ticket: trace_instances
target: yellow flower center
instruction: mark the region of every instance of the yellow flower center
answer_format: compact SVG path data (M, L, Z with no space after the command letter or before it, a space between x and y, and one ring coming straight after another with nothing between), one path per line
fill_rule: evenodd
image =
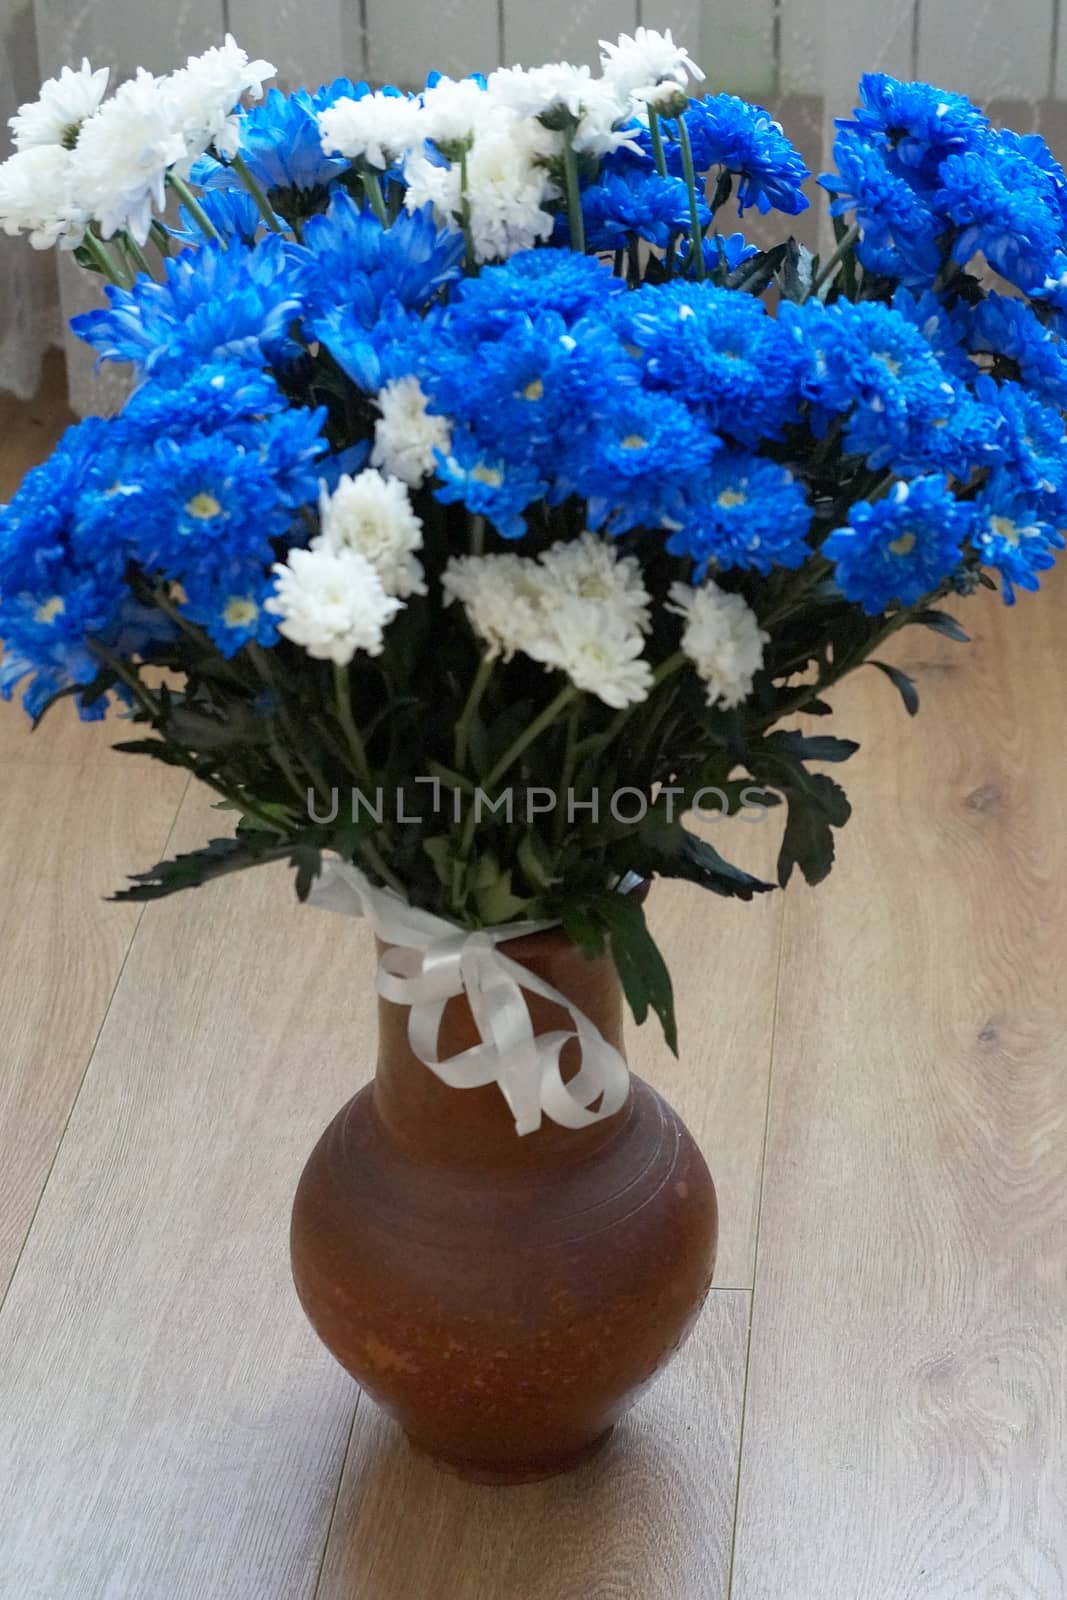
M219 515L222 510L221 504L215 496L206 491L201 491L193 496L186 504L186 512L191 516L199 520L209 520Z
M541 379L536 378L526 385L522 392L524 398L528 401L533 402L539 401L544 396L544 385Z
M898 375L901 369L901 363L897 360L888 352L883 351L874 353L876 358L884 364L892 376Z
M1020 534L1017 526L1012 519L1001 516L993 516L990 520L991 531L997 536L1014 546L1018 546L1020 542Z
M889 544L888 549L894 556L904 557L910 554L916 545L916 536L910 532L905 532Z
M731 509L746 503L746 496L743 491L731 488L723 491L717 498L718 505L725 509Z
M35 613L35 621L41 624L48 625L65 612L65 603L61 596L54 596L38 608Z
M223 620L226 626L233 628L240 628L248 626L257 620L259 613L259 607L254 601L246 597L232 597L223 611Z
M648 440L635 432L624 437L621 442L624 449L631 450L637 450L647 447Z
M503 475L499 469L480 464L471 471L471 477L475 480L491 487L500 487L503 481Z

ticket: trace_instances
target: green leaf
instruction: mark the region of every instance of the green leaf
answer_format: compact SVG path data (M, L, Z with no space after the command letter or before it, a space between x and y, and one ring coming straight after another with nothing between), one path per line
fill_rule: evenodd
M584 903L567 903L561 910L561 920L563 928L568 937L579 947L587 958L592 959L604 953L606 939L605 930L591 915Z
M900 694L909 716L915 716L919 709L919 695L913 680L900 669L882 661L872 659L869 664L879 669L893 684Z
M660 830L653 847L643 859L660 876L688 881L721 896L749 902L758 894L773 890L774 886L746 872L729 862L707 841L690 832L678 822Z
M290 863L296 870L296 894L301 903L306 902L316 877L322 873L322 854L319 848L309 845L299 844L292 848L289 854Z
M115 901L149 901L165 897L185 889L198 887L219 877L263 863L284 858L292 847L265 833L257 839L239 838L216 838L198 850L159 862L150 871L130 876L133 887L118 892L111 898Z
M858 742L827 735L806 735L799 731L789 730L777 730L764 739L764 746L772 748L775 752L788 755L802 761L817 761L829 763L842 763L850 759L860 748Z
M559 881L556 859L537 830L531 828L522 836L517 851L517 862L528 884L537 892L543 892Z
M447 835L440 835L421 839L422 850L432 863L439 883L447 888L452 884L452 862L455 842Z
M158 739L142 739L116 743L111 748L117 752L143 755L167 765L188 769L191 757Z
M532 901L528 898L521 898L512 892L512 872L502 870L495 856L491 852L478 857L473 874L472 885L479 917L482 924L494 926L519 920L528 914Z
M814 885L824 880L832 869L835 853L832 826L825 814L807 794L792 790L788 796L788 815L778 860L779 883L783 889L788 885L795 867L799 867L807 882Z
M949 613L934 609L918 612L913 619L914 623L924 626L957 642L966 643L970 642L970 637L956 619Z
M786 299L796 302L802 302L810 291L814 267L814 259L809 249L791 238L786 243L784 258L776 275L776 279Z
M589 913L607 932L614 961L628 1002L636 1023L640 1026L646 1019L650 1008L659 1017L668 1047L677 1056L677 1029L674 1011L673 987L667 966L649 931L642 906L634 896L613 894L600 896L589 903Z

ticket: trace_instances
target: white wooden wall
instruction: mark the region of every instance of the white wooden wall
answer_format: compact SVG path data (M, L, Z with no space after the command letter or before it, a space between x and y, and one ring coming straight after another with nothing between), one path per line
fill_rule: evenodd
M566 59L596 64L599 40L644 25L671 29L707 70L709 89L726 89L767 102L786 96L807 96L806 108L793 108L789 126L814 161L832 144L832 118L852 107L859 73L874 68L925 78L984 100L1028 102L1036 109L1015 126L1040 124L1039 102L1067 101L1067 5L1058 0L177 0L162 6L147 0L32 0L42 76L86 56L125 77L138 65L164 71L231 30L250 52L273 60L283 85L317 84L342 74L417 88L432 67L455 76L505 63ZM118 394L114 367L94 378L90 352L71 338L68 342L72 400L79 410L109 408ZM65 259L60 270L62 307L67 318L85 307L94 287Z
M983 100L1067 99L1067 7L1054 0L268 0L184 0L164 10L133 0L36 0L43 66L87 52L127 68L139 63L159 68L229 28L251 52L270 56L287 84L365 73L375 80L418 86L432 67L454 75L513 62L559 58L596 63L598 40L644 25L671 28L707 70L711 85L766 99L782 93L824 97L840 105L839 86L851 97L859 71L875 67L924 78Z

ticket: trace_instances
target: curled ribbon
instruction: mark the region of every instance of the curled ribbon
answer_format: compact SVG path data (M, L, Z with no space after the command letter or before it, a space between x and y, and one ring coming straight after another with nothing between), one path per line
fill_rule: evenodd
M497 929L469 931L410 904L390 889L375 887L357 867L339 860L327 860L309 895L308 904L365 919L386 947L379 964L376 989L385 999L409 1008L408 1035L413 1052L442 1082L459 1089L497 1084L512 1111L519 1136L538 1130L543 1115L568 1128L583 1128L616 1113L626 1101L630 1078L624 1058L566 996L499 950L502 943L555 926L546 922L513 923ZM440 1023L448 1000L462 995L468 1000L481 1043L443 1061L438 1052ZM535 1035L523 990L557 1004L570 1013L574 1029ZM563 1081L560 1062L564 1046L574 1038L581 1046L581 1068L568 1082Z

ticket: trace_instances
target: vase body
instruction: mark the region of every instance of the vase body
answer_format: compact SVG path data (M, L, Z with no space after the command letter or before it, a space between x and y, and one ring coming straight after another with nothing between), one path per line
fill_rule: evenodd
M292 1224L292 1271L303 1307L326 1346L418 1447L452 1470L481 1481L518 1482L562 1472L592 1453L679 1347L694 1324L711 1283L717 1237L716 1193L704 1159L680 1120L651 1088L635 1077L623 1109L587 1129L568 1130L546 1121L538 1131L520 1138L499 1088L450 1089L413 1055L407 1039L407 1009L382 1000L377 1077L334 1118L311 1155L295 1197ZM555 930L508 943L505 950L581 1008L611 1043L622 1049L622 1001L610 959L589 960ZM449 1057L479 1042L465 998L449 1001L441 1027L440 1054ZM536 1032L571 1027L561 1006L526 995ZM579 1066L564 1056L565 1076Z

